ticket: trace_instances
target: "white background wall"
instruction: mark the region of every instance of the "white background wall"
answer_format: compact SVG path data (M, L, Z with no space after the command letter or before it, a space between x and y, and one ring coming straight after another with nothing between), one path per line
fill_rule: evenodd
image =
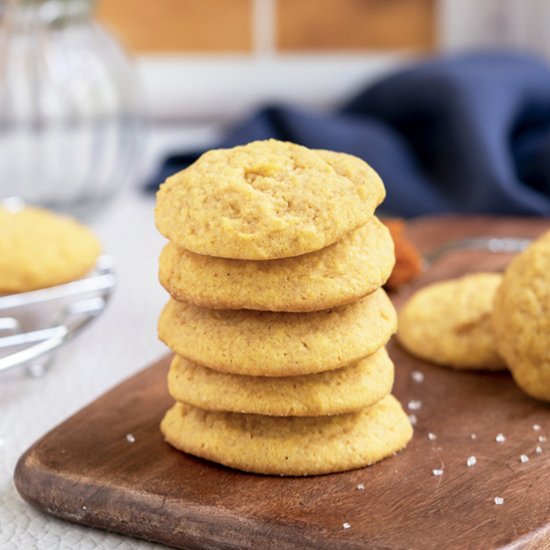
M253 55L231 56L209 55L181 56L142 55L137 61L138 70L142 83L146 108L151 119L167 123L192 122L201 124L210 122L221 123L235 119L258 105L268 101L279 101L305 104L314 108L326 108L341 102L356 90L415 58L400 52L321 54L276 54L274 47L273 26L270 19L273 8L273 0L255 0L254 34L255 38L255 50ZM516 48L550 56L550 0L439 0L438 15L438 35L439 49L444 52L499 47Z
M313 108L330 106L337 103L357 89L404 63L409 58L399 54L351 55L314 55L243 56L198 56L190 57L142 56L138 61L138 70L141 80L148 112L152 118L167 122L182 119L189 121L227 121L266 101L279 101L305 104Z

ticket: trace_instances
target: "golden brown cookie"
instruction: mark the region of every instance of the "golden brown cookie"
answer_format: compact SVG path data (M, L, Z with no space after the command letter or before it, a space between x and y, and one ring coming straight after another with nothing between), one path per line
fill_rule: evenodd
M161 186L157 196L156 223L160 232L182 248L199 254L236 259L263 260L296 256L319 250L331 244L349 232L366 223L385 196L384 186L375 171L362 160L347 154L308 149L292 143L270 140L254 142L230 149L211 150L203 155L189 168L172 176Z
M497 352L492 333L490 319L495 294L502 278L501 274L491 273L476 273L452 280L435 283L425 287L416 292L400 311L398 319L398 341L412 354L435 363L457 368L474 369L498 369L505 368L504 362Z
M497 349L505 360L516 382L526 393L541 400L550 401L550 232L547 232L513 260L505 272L502 283L496 295L492 318L492 322Z
M349 470L370 465L403 449L412 437L412 429L408 419L397 400L390 394L375 405L357 412L334 416L312 417L276 417L217 412L209 412L186 404L178 403L167 412L161 424L161 429L168 443L185 452L235 468L256 473L297 476L321 474Z
M199 255L185 250L169 242L161 253L159 273L160 282L175 299L189 302L202 307L221 309L247 309L272 311L305 312L326 309L355 301L381 287L391 274L394 263L393 243L388 229L374 217L366 225L346 235L339 241L321 250L306 255L283 259L262 261L235 260Z
M329 310L307 313L280 313L239 310L230 311L199 308L190 304L170 300L162 311L159 321L159 337L173 351L192 361L219 371L237 374L261 376L289 376L316 373L348 365L372 353L387 343L396 326L395 309L384 291L380 289L357 302Z
M168 378L168 386L171 396L177 401L182 401L206 410L230 412L250 413L274 416L315 416L341 414L358 410L374 404L391 392L393 381L394 367L384 347L380 350L350 366L315 374L287 377L268 377L246 376L223 373L200 366L176 355L172 362Z
M79 278L93 267L100 252L100 244L91 231L71 218L41 209L28 207L15 210L0 206L0 294L7 294L33 290L63 283Z

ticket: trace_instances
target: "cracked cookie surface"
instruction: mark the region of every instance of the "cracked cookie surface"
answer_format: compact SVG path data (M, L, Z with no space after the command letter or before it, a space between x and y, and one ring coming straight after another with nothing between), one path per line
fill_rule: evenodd
M309 417L273 417L257 415L206 411L184 403L176 403L166 414L161 423L161 430L167 442L185 452L231 467L246 471L267 474L301 476L343 471L370 465L404 448L412 436L412 427L399 402L393 396L389 395L374 405L356 412L333 416Z
M315 251L330 245L347 233L366 223L386 195L383 183L375 171L361 159L347 154L321 150L312 150L292 143L269 140L254 142L230 149L219 149L206 152L190 167L170 177L159 189L155 214L157 227L164 236L181 247L197 254L236 259L263 260L296 256Z

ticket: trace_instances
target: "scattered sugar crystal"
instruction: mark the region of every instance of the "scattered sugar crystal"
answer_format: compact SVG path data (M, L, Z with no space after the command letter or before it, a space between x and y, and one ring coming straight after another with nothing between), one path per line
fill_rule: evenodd
M431 432L429 432L428 435L428 439L431 441L435 441L437 438L436 434Z
M424 380L424 373L420 371L416 370L415 370L411 372L411 377L413 380L414 381L418 383L422 383Z
M415 426L417 424L417 420L418 420L416 415L414 414L410 414L408 417L411 424L411 425Z
M412 411L416 411L421 409L422 405L422 402L418 400L412 400L408 402L408 409Z
M87 506L83 505L82 508L82 510L85 510L83 511L87 510Z
M497 505L502 505L504 502L504 498L500 497L495 497L494 499L494 503Z
M534 431L539 431L541 430L541 426L538 424L533 424L532 428L533 428Z
M359 483L356 488L358 489L356 490L364 490L365 488L365 487L364 483Z
M537 446L535 449L535 451L537 454L541 454L542 452L542 448L541 446Z
M506 441L506 437L501 433L499 433L496 437L496 442L500 443L504 443L502 442Z
M344 522L346 523L342 523L344 524L342 525L344 529L348 529L352 526L347 522Z
M541 435L541 436L538 437L538 441L542 443L545 442L546 442L547 439L546 436Z
M475 433L472 433L471 435L470 433L470 437L472 440L476 440L477 439L477 435Z
M520 456L520 461L521 463L525 463L529 461L529 457L527 455L523 454L521 455Z
M135 438L133 434L127 434L126 437L126 441L131 444L135 442Z
M433 469L432 472L433 476L442 476L444 472L443 469Z
M471 456L467 459L466 463L468 467L469 467L473 466L477 464L477 460L475 456Z

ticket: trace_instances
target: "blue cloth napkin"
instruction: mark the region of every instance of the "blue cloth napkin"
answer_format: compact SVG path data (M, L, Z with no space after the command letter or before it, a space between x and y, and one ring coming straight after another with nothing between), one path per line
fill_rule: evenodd
M550 68L541 60L527 55L510 53L480 53L436 58L400 71L367 88L336 111L328 113L315 112L289 106L272 106L264 108L228 131L225 139L214 147L229 147L259 139L273 138L292 141L313 148L323 148L350 153L362 158L377 170L386 184L387 196L384 212L406 217L434 213L477 213L539 215L550 215ZM198 153L168 157L158 177L148 187L153 190L168 176L184 168L197 158Z

